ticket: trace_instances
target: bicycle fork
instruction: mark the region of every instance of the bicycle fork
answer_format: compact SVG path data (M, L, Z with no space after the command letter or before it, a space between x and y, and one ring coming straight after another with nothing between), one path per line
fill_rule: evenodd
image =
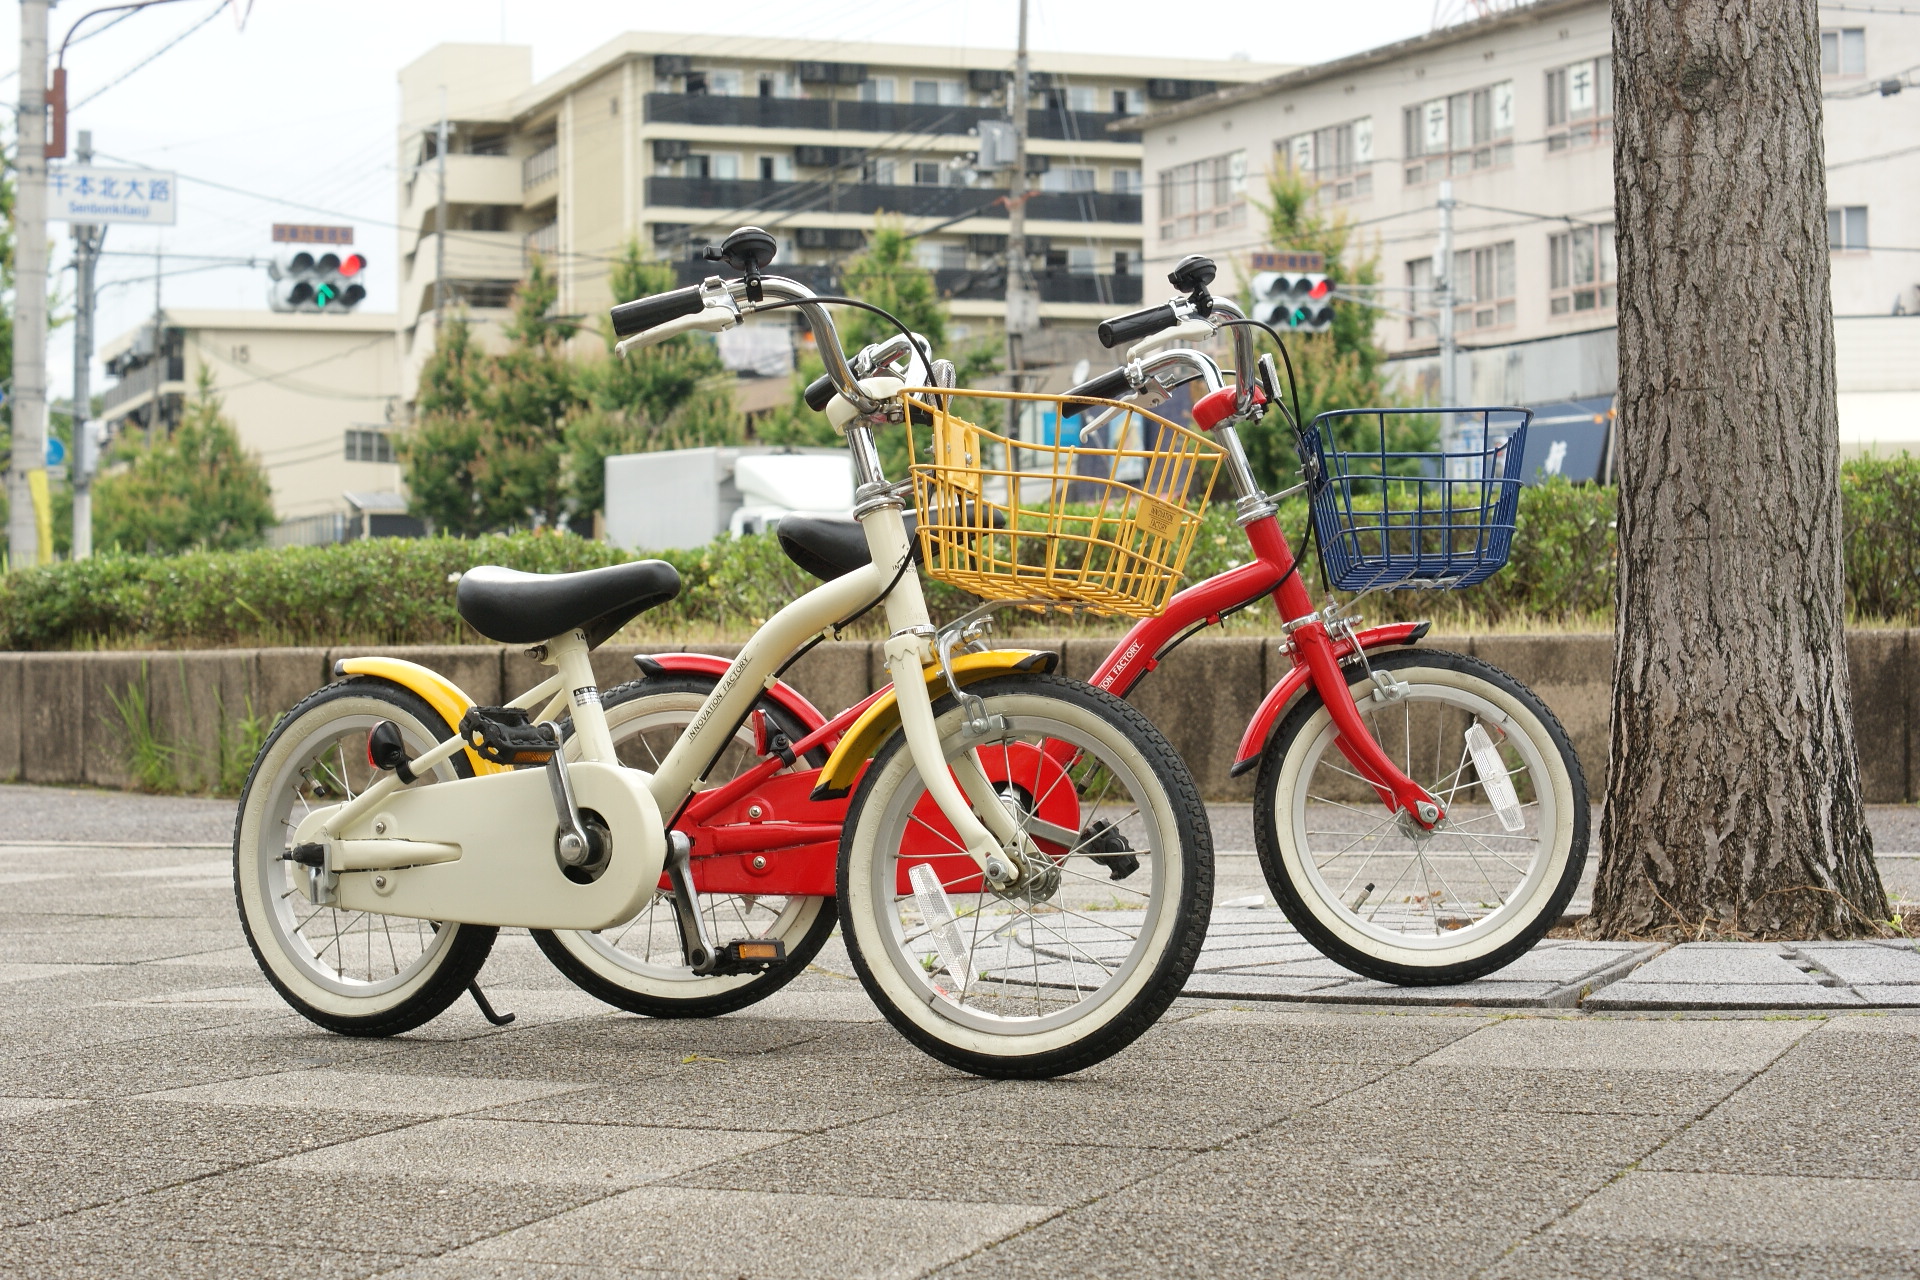
M1368 728L1341 670L1333 640L1319 615L1310 615L1289 630L1289 643L1296 661L1305 664L1338 732L1335 745L1362 778L1370 784L1390 812L1404 812L1424 830L1433 830L1446 816L1445 806L1396 766Z

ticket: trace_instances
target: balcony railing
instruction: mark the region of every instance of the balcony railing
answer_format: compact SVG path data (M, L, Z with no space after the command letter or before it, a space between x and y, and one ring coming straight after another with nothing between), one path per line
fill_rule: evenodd
M1004 119L1004 111L994 107L808 99L669 94L649 94L645 101L646 121L654 123L731 127L780 128L918 134L968 134L984 119ZM1120 117L1107 113L1041 109L1029 111L1029 136L1037 139L1139 142L1138 133L1108 134L1105 125Z
M1095 275L1052 271L1035 273L1042 303L1081 303L1131 307L1139 306L1143 295L1143 278L1136 275ZM936 290L947 299L972 301L1002 301L1005 295L1005 274L999 267L976 270L942 269L934 272ZM826 264L776 264L770 269L776 274L797 280L819 293L837 292L841 285L838 267ZM681 260L675 264L677 288L696 284L717 272L731 279L733 274L701 260Z
M522 190L529 190L557 176L559 150L557 144L552 144L526 157L522 164Z
M551 221L527 233L524 240L525 250L530 255L553 256L558 250L558 221Z
M743 179L669 178L655 177L646 179L646 203L653 207L708 209L736 212L741 221L757 210L782 210L869 215L883 211L909 216L1007 218L1007 209L993 189L902 185L801 183ZM1027 217L1039 220L1140 224L1142 204L1140 195L1097 192L1042 192L1028 198Z

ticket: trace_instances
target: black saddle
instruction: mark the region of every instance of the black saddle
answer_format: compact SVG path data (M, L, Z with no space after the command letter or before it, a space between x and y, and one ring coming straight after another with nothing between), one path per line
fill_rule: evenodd
M870 555L865 533L858 521L850 517L802 515L786 515L779 520L776 535L783 552L797 565L810 574L824 581L831 581L870 563ZM910 551L915 562L922 560L915 513L907 512L905 518Z
M508 644L538 643L577 629L584 632L590 647L599 645L641 612L674 599L682 588L679 574L671 564L658 560L645 560L567 574L534 574L491 565L476 567L460 577L456 602L458 614L486 638Z

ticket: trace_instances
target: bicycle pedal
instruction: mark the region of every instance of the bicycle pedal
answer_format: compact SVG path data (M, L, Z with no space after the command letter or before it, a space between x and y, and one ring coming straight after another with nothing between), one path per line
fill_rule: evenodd
M720 948L712 971L715 976L726 976L764 973L786 959L785 945L781 940L738 939L725 944Z
M489 762L504 765L543 765L560 747L541 727L532 723L526 709L514 707L476 707L469 708L462 718L459 728L460 735L474 752Z
M1091 855L1093 861L1107 869L1112 880L1123 880L1135 873L1140 865L1138 857L1131 851L1124 835L1111 823L1105 820L1098 820L1081 832L1081 849Z

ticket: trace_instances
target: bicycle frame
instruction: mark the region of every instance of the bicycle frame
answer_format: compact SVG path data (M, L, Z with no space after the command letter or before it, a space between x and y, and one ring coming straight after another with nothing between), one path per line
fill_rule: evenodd
M656 327L652 341L692 327L725 328L739 321L741 290L751 304L769 300L797 304L808 313L839 392L836 402L856 472L856 514L866 535L870 561L862 568L820 585L781 609L751 636L653 774L622 770L640 779L668 829L694 824L717 807L714 792L696 798L696 787L782 667L808 641L876 603L882 603L890 632L884 647L900 724L930 798L974 864L963 875L984 875L1002 887L1016 882L1035 847L1027 843L995 793L976 752L968 750L949 763L942 750L924 671L936 661L933 628L911 558L901 499L882 474L871 431L889 421L902 380L883 376L857 380L840 351L831 320L803 285L765 276L748 288L744 282L708 281L703 312ZM467 747L458 732L341 805L322 811L298 838L325 848L324 864L316 867L316 894L332 895L343 872L403 867L427 847L415 840L408 850L375 849L384 842L352 838L365 823L384 831L376 809L410 806L403 780L449 760ZM621 770L583 633L575 630L533 647L532 653L556 672L507 704L549 721L569 712L574 728L564 775L583 765L589 778L597 765ZM486 774L458 785L477 811L462 823L463 832L485 822L483 814L509 804L524 809L527 773ZM768 837L750 834L702 840L705 853L756 853ZM464 861L458 844L431 834L444 866ZM500 885L474 894L497 904L514 886ZM885 691L833 721L842 729ZM666 841L656 822L647 839L657 854ZM497 922L531 924L508 911ZM812 802L782 795L785 808ZM843 802L832 821L836 846ZM831 871L821 892L833 892ZM383 880L382 894L396 892Z

